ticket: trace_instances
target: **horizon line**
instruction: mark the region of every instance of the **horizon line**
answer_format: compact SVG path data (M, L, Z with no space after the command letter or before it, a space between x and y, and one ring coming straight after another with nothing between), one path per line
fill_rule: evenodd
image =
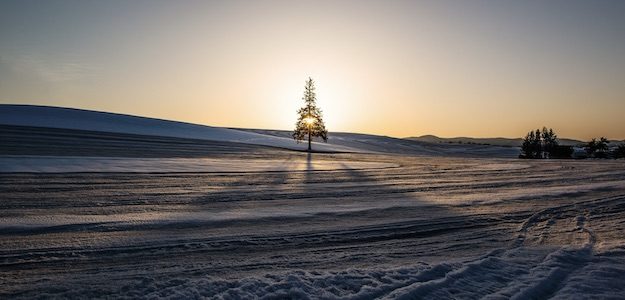
M83 108L51 105L31 104L7 103L0 103L0 106L17 106L40 107L85 111L92 112L110 114L114 114L134 117L151 119L195 125L211 127L224 128L238 130L258 130L281 131L294 131L287 129L267 128L257 127L253 128L243 127L218 126L200 123L194 123L189 121L170 119L166 119L161 117L157 117L142 115L137 115L125 112L106 111ZM516 137L494 136L486 137L464 136L441 136L429 133L428 134L416 135L401 137L383 134L379 134L363 132L349 131L329 131L330 133L353 134L358 134L376 136L381 136L400 139L408 139L429 136L442 139L460 139L464 138L471 139L523 139L523 136ZM587 140L573 137L558 137L558 139L563 139L583 142ZM625 142L625 138L606 138L611 141Z

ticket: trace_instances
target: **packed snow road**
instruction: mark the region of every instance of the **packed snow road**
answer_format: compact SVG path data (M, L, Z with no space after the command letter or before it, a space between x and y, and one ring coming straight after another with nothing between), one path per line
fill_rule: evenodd
M457 298L517 299L542 298L622 298L625 293L625 165L624 161L531 161L506 159L425 157L364 154L307 154L276 150L249 150L211 157L226 162L249 161L281 161L299 167L244 171L218 169L211 172L116 172L58 173L40 172L0 174L0 298L67 297L71 298L150 297L194 298L347 298L434 299ZM16 155L4 155L16 166Z

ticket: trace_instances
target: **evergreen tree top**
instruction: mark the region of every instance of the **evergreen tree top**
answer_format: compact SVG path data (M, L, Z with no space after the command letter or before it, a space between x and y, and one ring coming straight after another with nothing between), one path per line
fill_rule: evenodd
M315 87L313 79L309 77L306 82L304 92L302 99L305 102L303 107L298 110L298 119L296 123L296 128L293 134L294 139L299 142L307 138L309 142L309 148L310 146L310 142L313 137L321 137L323 141L327 141L327 130L323 121L322 112L316 105L316 98Z

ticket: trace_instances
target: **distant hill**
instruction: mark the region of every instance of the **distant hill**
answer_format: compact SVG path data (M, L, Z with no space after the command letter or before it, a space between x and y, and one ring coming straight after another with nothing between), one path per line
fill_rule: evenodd
M266 146L297 150L306 150L306 145L296 143L291 137L279 137L219 127L201 125L175 121L113 113L60 107L29 105L22 105L0 104L0 125L22 126L90 131L180 138L249 144ZM349 148L338 145L334 145L315 143L314 147L319 151L330 152L357 152L362 150Z
M59 107L0 104L0 139L2 134L2 125L64 129L166 137L193 139L222 142L249 144L276 147L285 149L302 150L306 149L306 143L296 143L291 136L292 132L287 130L248 129L216 127L166 120L120 114ZM331 152L370 152L430 156L473 157L502 157L513 158L518 156L521 139L499 138L472 138L468 137L444 138L428 135L403 139L369 134L330 132L328 143L315 142L313 147L316 151ZM561 139L562 145L579 145L581 141L569 139Z
M437 143L375 135L357 133L335 132L329 132L328 144L338 145L355 149L365 149L372 152L404 154L436 156L471 157L501 157L514 158L518 156L519 150L517 146L482 145L474 144L469 144ZM279 137L288 138L292 137L292 131L284 130L250 129L248 128L235 128L238 130Z
M431 143L463 144L488 145L510 147L519 147L522 143L522 138L504 138L500 137L492 138L480 138L464 137L444 138L438 137L434 135L425 135L417 137L409 137L405 139ZM571 139L563 138L559 140L561 145L566 145L573 146L585 143L582 141Z
M238 129L202 125L168 120L104 112L60 107L0 104L0 139L14 133L20 126L32 130L32 128L42 128L41 133L61 129L68 133L72 130L95 132L176 138L267 146L301 151L306 149L306 143L297 143L291 136L292 132L287 130ZM314 142L313 150L325 152L356 152L404 154L422 156L479 157L492 157L513 158L518 156L519 151L517 147L486 146L482 145L430 143L413 140L366 134L330 132L328 143Z

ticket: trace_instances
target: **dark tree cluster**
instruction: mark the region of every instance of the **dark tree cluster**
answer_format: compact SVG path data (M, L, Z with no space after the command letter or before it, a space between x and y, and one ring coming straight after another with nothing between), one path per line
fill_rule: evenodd
M610 141L604 137L594 138L590 141L584 145L584 149L589 157L594 158L613 158L617 159L621 158L625 158L625 144L621 144L617 145L611 149L609 145Z
M553 129L549 128L543 127L542 131L538 129L528 132L522 142L520 158L538 159L545 158L564 158L571 157L573 151L572 147L564 146L560 146L559 143L558 138Z
M524 138L521 147L520 158L536 159L551 158L558 158L560 159L573 158L575 152L575 158L625 158L625 144L621 144L615 147L611 150L609 146L610 141L604 137L594 138L588 142L577 146L585 150L580 153L576 152L572 146L567 146L559 145L558 137L552 129L544 127L542 130L538 129L528 132Z
M609 148L608 143L609 145L609 141L604 137L602 137L598 139L594 138L589 142L586 144L584 148L587 153L589 157L600 158L608 158L609 154L608 152Z

